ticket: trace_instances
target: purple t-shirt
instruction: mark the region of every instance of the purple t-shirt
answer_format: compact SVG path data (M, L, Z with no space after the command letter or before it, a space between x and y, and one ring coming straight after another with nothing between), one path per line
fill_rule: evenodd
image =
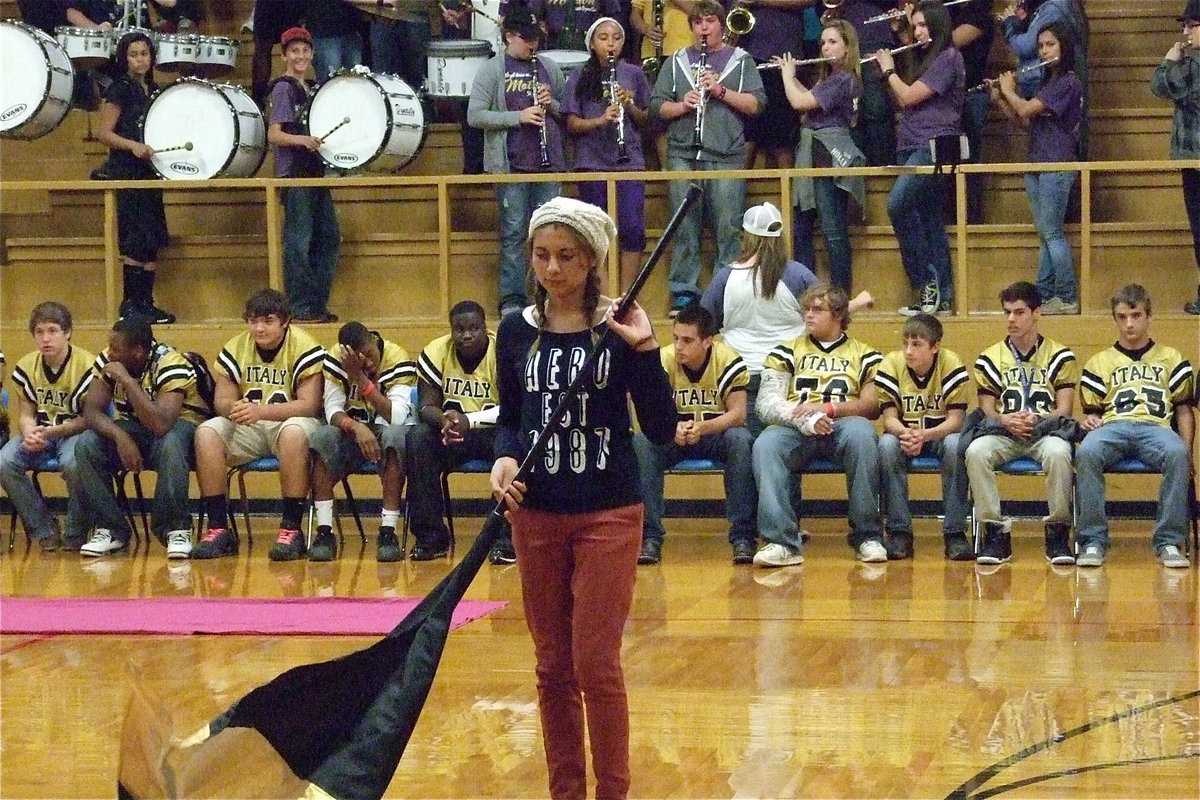
M950 47L938 54L922 75L916 79L931 89L934 94L921 103L903 109L898 130L897 150L902 152L928 147L929 140L937 136L961 133L961 111L965 90L965 69L962 54L956 49Z
M804 30L803 18L804 8L779 8L755 6L753 10L755 25L751 32L738 38L738 46L745 50L758 62L768 62L770 58L788 52L797 58L802 58Z
M270 113L267 125L279 123L284 133L301 134L305 132L300 123L300 110L307 100L307 95L292 81L280 78L274 84L270 97ZM324 174L320 158L301 147L285 145L275 146L274 167L275 177L318 177Z
M729 63L735 51L735 47L725 46L717 50L710 46L707 53L706 62L708 69L719 76ZM686 49L689 65L694 65L698 63L700 58L700 49L689 45Z
M540 129L536 126L522 124L508 131L507 146L510 172L558 172L566 170L563 143L563 133L560 124L554 115L546 114L547 151L550 163L549 167L541 167ZM536 58L531 61L523 61L504 54L506 110L519 111L534 105L532 90L532 81L534 64L538 71L538 82L549 87L549 76L545 68Z
M575 9L575 18L573 27L582 34L598 19L605 16L616 18L620 17L620 0L530 0L529 7L537 19L545 21L548 31L553 34L565 30L570 20L572 2Z
M640 131L626 112L624 127L628 163L618 163L617 129L615 123L592 129L574 139L574 168L578 171L614 171L641 170L645 168ZM603 99L579 100L577 90L583 69L573 71L567 82L562 107L563 115L571 114L586 119L601 116L610 104L607 79L609 70L604 70ZM623 62L617 62L617 81L620 86L632 91L634 106L645 110L649 104L651 90L644 72L640 67Z
M854 115L856 101L861 93L860 83L854 74L845 70L832 70L828 77L814 85L811 92L821 107L806 113L804 122L806 126L815 130L836 127L850 127Z
M1082 85L1074 72L1069 71L1052 79L1040 88L1036 96L1047 109L1030 121L1027 161L1037 163L1075 161L1077 152L1075 131L1082 117Z

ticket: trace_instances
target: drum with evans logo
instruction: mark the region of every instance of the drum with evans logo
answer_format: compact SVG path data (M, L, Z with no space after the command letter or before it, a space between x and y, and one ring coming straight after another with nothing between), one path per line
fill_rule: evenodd
M427 49L427 91L430 96L450 98L469 98L476 72L494 55L490 42L478 40L442 40L429 42Z
M254 176L266 156L266 126L264 116L248 94L238 86L214 83L189 76L163 87L152 97L142 124L144 142L156 150L151 160L152 166L163 178L178 180Z
M363 168L382 155L400 159L394 168L399 169L411 162L423 146L427 128L424 112L416 92L398 76L371 72L362 66L335 72L313 95L304 114L304 121L309 134L323 141L318 153L327 165L341 169Z
M15 20L0 20L0 138L21 139L35 139L48 133L58 126L70 110L75 78L74 68L65 50L56 40L37 28Z

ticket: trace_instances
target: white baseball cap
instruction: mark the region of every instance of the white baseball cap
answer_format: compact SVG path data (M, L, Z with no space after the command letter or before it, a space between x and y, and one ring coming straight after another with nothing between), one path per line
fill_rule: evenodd
M779 209L769 202L765 202L760 205L749 208L743 216L743 228L746 232L763 237L778 237L782 235L783 222Z

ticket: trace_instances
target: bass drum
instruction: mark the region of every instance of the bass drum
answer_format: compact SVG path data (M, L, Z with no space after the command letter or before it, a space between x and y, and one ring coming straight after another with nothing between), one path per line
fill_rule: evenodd
M309 134L323 140L318 153L327 165L340 169L357 169L365 167L381 156L396 160L393 169L403 168L416 157L424 143L427 130L427 122L417 93L399 76L370 72L362 68L337 71L315 92L303 117Z
M75 77L73 65L64 48L53 38L38 29L16 20L0 20L0 138L31 140L47 134L59 125L71 108Z
M258 170L266 156L266 126L264 116L248 94L238 86L214 83L189 76L160 89L152 98L143 121L143 141L157 151L151 160L152 166L163 178L175 180L200 179L223 177L252 177Z

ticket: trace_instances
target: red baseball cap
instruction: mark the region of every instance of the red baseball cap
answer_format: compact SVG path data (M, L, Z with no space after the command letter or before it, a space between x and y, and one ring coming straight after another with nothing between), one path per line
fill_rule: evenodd
M291 42L298 41L303 41L307 43L311 46L313 42L312 34L306 29L302 27L297 26L287 29L282 35L280 41L281 48L286 49Z

